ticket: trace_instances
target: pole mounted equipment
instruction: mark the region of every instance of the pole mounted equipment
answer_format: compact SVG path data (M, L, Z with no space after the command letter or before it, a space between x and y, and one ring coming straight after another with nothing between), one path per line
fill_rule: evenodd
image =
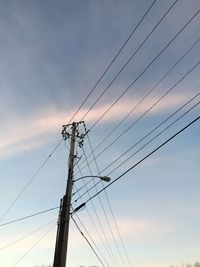
M79 145L79 147L82 147L83 145L84 139L87 134L88 134L89 130L86 129L86 126L84 121L79 121L81 122L74 122L70 124L64 125L63 124L63 129L61 133L63 137L63 140L65 140L69 139L72 135L72 133L70 134L69 130L72 129L73 125L75 128L75 141L77 141ZM81 125L82 124L84 128L84 133L80 133L79 130L79 125Z

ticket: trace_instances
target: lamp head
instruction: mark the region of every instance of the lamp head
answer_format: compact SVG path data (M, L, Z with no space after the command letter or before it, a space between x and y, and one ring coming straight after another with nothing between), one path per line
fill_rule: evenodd
M111 178L107 176L101 176L100 179L106 182L110 182Z

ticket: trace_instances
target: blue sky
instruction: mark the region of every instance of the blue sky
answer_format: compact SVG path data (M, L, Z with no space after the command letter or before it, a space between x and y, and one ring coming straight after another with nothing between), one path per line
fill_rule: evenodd
M1 171L0 184L0 217L1 217L61 139L62 125L68 122L153 1L112 1L27 1L1 1L0 6L0 115L0 167ZM200 137L199 122L197 122L106 190L128 256L133 267L167 267L173 264L181 266L181 262L193 262L199 260L200 235L199 190L199 169ZM199 37L200 17L199 13L145 72L141 77L137 79L140 74L200 8L199 0L178 0L174 6L100 100L84 119L89 130L96 121L124 91L132 82L136 80L130 89L89 133L93 149L108 135L110 135L102 146L95 150L96 156L124 131L134 123L133 127L103 153L97 157L100 172L132 146L198 93L200 80L199 71L200 44ZM56 229L56 222L48 234L23 258L17 262L42 236L57 216L57 210L27 220L0 227L0 265L6 267L16 266L23 267L31 267L38 264L51 264L53 260ZM45 166L1 221L0 224L43 210L58 206L65 191L67 173L68 143L62 142ZM174 1L161 1L157 0L121 53L75 118L75 121L79 121L143 41ZM117 242L125 262L125 266L130 266L123 249L104 192L101 199L113 232L111 233L98 198L94 198L94 203L110 245L118 264L113 263L107 252L105 237L102 233L90 201L78 215L100 251L105 257L110 267L123 266L115 244ZM200 114L198 105L187 114L110 175L113 180ZM68 267L101 265L71 221L68 260ZM174 116L130 151L122 158L102 173L106 175L157 134L185 112L199 102L199 95ZM111 135L110 132L139 102L188 50L186 55L149 95ZM49 223L50 224L16 244L3 249L1 248ZM139 119L166 91L175 88L144 116ZM87 138L83 146L87 155L91 154ZM83 151L79 150L81 168L85 166ZM90 166L92 175L99 173L93 161ZM99 231L100 239L87 213L90 213ZM84 168L81 174L90 176L90 169ZM77 178L81 175L76 168L75 173ZM85 194L82 201L86 201L89 196ZM184 79L174 86L190 70ZM74 203L75 196L73 202L74 207L82 202ZM81 181L76 187L82 186Z

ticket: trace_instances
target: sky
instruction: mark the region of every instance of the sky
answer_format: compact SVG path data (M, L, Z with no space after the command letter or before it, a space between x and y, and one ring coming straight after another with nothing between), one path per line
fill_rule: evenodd
M24 220L2 226L2 224L45 210L58 207L66 189L69 141L62 141L62 125L67 124L93 88L94 89L73 120L77 122L84 118L89 138L85 137L83 149L76 145L76 151L79 161L74 168L74 179L88 175L109 175L113 181L127 170L176 133L199 116L200 52L199 30L200 24L200 0L156 0L143 20L142 18L154 1L134 0L84 1L44 0L24 1L1 0L0 5L0 184L0 265L4 267L31 267L38 265L53 263L56 236L58 209ZM87 204L85 208L73 216L81 230L88 239L106 267L168 267L172 265L183 266L189 262L200 261L200 229L199 194L200 182L199 178L200 136L199 120L184 131L111 185ZM67 267L92 266L103 266L71 219L67 263ZM101 182L87 193L85 187L75 193L83 184L83 179L75 183L73 189L72 208L76 207L87 200L102 188ZM101 80L95 85L119 50L119 54ZM86 178L88 189L99 180ZM123 45L141 19L140 23L122 50ZM84 128L80 126L80 133L84 133ZM93 149L94 155L91 151L90 142Z

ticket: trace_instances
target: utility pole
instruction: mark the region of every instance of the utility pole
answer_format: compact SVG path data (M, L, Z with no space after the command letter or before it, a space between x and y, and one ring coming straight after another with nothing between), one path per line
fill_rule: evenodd
M62 132L64 139L65 140L71 136L70 151L68 163L68 178L67 183L66 192L62 200L61 200L59 216L57 233L55 250L53 267L65 267L66 263L67 253L68 242L69 230L70 210L71 204L72 186L73 184L73 175L74 157L75 159L74 153L75 143L77 128L78 124L84 122L75 123L74 121L74 123L67 125L63 126L64 128ZM71 127L71 134L66 131L67 127Z

